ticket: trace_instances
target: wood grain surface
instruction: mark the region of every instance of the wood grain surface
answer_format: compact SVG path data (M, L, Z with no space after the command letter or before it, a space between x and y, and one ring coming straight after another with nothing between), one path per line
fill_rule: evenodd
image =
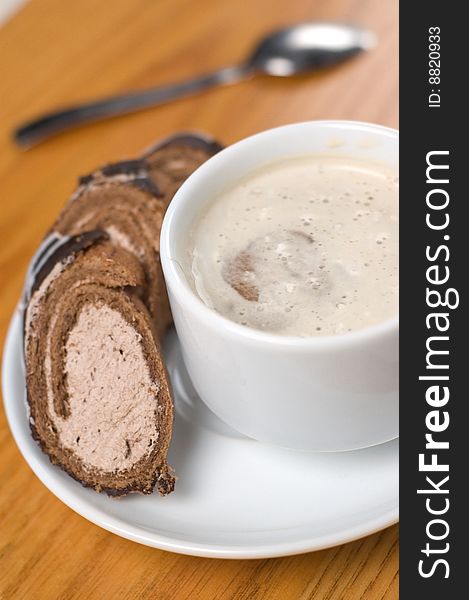
M265 128L295 121L326 118L360 119L397 127L397 0L261 0L237 1L207 0L33 0L0 30L0 345L19 295L28 260L81 174L104 162L132 156L162 136L181 129L204 129L228 143ZM398 526L343 546L295 557L249 561L225 561L181 556L140 546L99 529L64 506L37 480L17 451L0 408L0 599L119 599L124 598L187 599L315 599L320 600L397 599L398 548ZM138 114L67 133L27 152L19 151L9 138L14 125L43 110L113 92L136 89L189 76L241 59L259 35L277 26L305 19L353 21L367 25L379 35L378 48L330 71L294 80L260 78Z

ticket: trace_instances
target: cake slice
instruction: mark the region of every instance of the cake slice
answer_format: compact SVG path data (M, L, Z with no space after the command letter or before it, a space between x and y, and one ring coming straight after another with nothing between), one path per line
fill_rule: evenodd
M166 460L172 429L173 411L169 385L152 319L144 303L145 275L141 262L133 253L112 242L105 231L91 231L75 236L53 233L44 241L31 264L25 285L24 345L27 391L31 427L34 437L51 460L84 485L113 496L120 496L132 492L151 493L155 485L162 496L174 490L174 479Z
M194 170L209 158L221 150L223 146L211 137L199 134L186 133L173 136L157 143L146 151L142 157L146 164L149 176L153 182L162 193L166 207L179 187Z
M143 299L152 316L158 335L162 334L171 322L171 316L159 258L159 239L163 216L170 201L181 184L196 168L222 147L209 138L188 134L169 138L155 145L142 158L108 165L81 179L79 186L64 208L52 229L63 235L74 235L94 229L106 230L112 244L121 247L134 255L140 263L144 272Z

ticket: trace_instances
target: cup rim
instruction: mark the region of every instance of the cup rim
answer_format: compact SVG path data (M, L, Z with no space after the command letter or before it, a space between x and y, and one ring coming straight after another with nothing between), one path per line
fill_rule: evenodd
M171 255L171 241L178 217L184 209L186 203L190 201L190 191L192 186L223 161L229 159L230 154L237 152L240 147L280 130L293 129L302 127L341 128L377 132L396 139L400 136L398 130L383 125L351 120L314 120L293 123L265 130L242 139L226 147L206 161L191 174L178 190L170 203L163 220L160 238L160 252L162 266L167 286L181 304L206 325L219 330L233 337L240 338L250 342L280 347L293 347L297 349L311 349L358 344L383 335L388 335L398 330L399 324L399 311L391 318L370 326L339 334L303 337L267 332L236 323L207 306L198 296L190 286L177 259Z

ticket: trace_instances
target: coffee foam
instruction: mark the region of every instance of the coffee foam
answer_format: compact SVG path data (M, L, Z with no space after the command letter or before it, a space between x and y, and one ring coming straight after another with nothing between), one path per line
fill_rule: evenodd
M397 312L398 298L398 183L394 172L382 165L353 158L313 155L286 160L263 167L214 199L196 223L191 233L185 270L196 292L207 305L233 321L254 328L286 335L308 336L337 334L365 327L390 318Z

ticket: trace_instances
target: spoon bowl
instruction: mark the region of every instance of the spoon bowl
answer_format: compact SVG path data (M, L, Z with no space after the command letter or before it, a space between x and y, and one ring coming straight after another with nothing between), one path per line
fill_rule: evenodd
M357 26L334 23L304 23L277 31L262 40L252 53L247 63L254 71L273 76L286 77L305 73L319 68L333 65L349 58L365 50L371 49L376 43L376 39L373 33Z

